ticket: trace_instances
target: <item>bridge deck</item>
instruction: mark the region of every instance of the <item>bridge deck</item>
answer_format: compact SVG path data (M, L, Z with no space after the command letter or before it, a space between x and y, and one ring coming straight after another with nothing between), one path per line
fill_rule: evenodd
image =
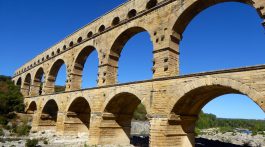
M68 93L89 90L87 91L92 90L106 88L117 87L129 85L133 85L137 84L153 82L160 81L170 80L175 79L179 79L193 77L198 77L210 75L214 75L232 73L244 72L253 71L257 71L265 69L265 64L261 65L249 66L244 67L234 68L219 70L209 71L205 72L201 72L189 74L176 76L166 77L162 78L158 78L154 79L137 81L125 83L116 84L104 86L99 86L90 88L86 88L77 90L69 91L56 92L52 94L45 94L41 96L44 96L55 95L64 93ZM33 97L24 97L27 98L35 98ZM40 96L36 96L34 97L38 97Z

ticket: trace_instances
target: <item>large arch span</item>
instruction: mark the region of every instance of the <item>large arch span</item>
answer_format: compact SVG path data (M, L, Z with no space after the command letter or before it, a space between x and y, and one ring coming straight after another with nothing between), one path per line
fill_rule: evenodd
M170 127L166 128L168 132L176 130L180 127L183 128L177 133L183 134L183 137L181 139L181 145L186 146L195 146L195 124L198 119L199 114L204 106L212 100L220 96L227 94L240 94L248 96L255 103L265 112L264 102L265 98L263 95L254 88L245 84L232 79L226 78L208 77L197 80L195 80L186 83L181 86L180 90L170 102L169 105L168 123ZM177 140L177 136L173 135L172 134L171 138Z
M237 2L246 4L252 6L255 10L256 8L257 12L261 18L261 19L265 19L264 8L265 7L258 5L261 3L257 0L199 0L195 1L189 0L184 1L183 10L178 17L174 20L172 30L176 31L177 33L182 34L185 30L188 25L192 20L197 15L204 10L214 5L226 2ZM262 21L261 23L263 23Z

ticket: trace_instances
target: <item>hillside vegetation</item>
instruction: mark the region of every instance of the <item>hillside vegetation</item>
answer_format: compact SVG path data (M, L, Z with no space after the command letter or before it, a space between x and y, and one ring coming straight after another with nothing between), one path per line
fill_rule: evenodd
M23 112L24 110L23 98L22 94L21 94L18 86L15 86L11 80L11 77L2 76L0 75L0 111L0 115L5 115L9 113L14 111L19 112Z
M233 132L236 128L245 129L251 130L253 135L254 135L258 133L263 133L264 130L265 132L265 120L244 119L233 119L217 118L216 115L212 114L208 114L203 112L201 112L199 116L199 120L197 121L196 126L197 132L199 128L200 129L217 128L220 128L221 132Z
M0 75L0 136L2 136L6 135L5 132L12 135L12 134L17 135L26 135L29 133L30 127L28 124L28 118L25 114L21 114L24 110L23 97L18 86L15 86L11 80L11 77L4 76ZM6 131L3 130L8 130Z

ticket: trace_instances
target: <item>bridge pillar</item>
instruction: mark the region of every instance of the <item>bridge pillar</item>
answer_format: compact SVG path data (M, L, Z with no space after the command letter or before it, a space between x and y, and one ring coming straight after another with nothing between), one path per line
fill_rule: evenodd
M25 97L30 96L30 92L28 87L21 86L23 87L20 89L21 94Z
M69 84L70 86L68 90L72 91L73 90L77 90L81 89L82 81L82 74L78 73L70 73L69 77L70 81L69 79Z
M42 84L40 80L39 79L35 79L32 86L31 87L31 96L37 96L42 94Z
M103 145L109 144L124 145L130 145L130 138L131 120L131 116L129 115L119 115L118 117L111 113L103 113L102 118L102 120L99 127L100 129L100 135L98 144Z
M98 78L98 86L112 85L117 83L117 69L119 68L110 64L102 64L101 66L100 64L98 71L99 69Z
M58 111L56 125L56 133L59 135L63 135L64 133L64 123L65 113L63 112Z
M39 131L38 127L39 125L39 121L41 113L38 111L34 111L32 119L32 126L31 131Z
M89 135L88 141L89 145L94 145L99 144L100 134L100 124L102 119L101 112L92 112L91 115L90 120Z
M166 40L169 40L164 42L167 42L160 45L155 46L155 48L153 52L154 56L153 63L153 78L159 78L163 77L174 76L179 75L179 41L181 40L182 36L179 34L174 32L170 35L169 36Z
M195 123L197 119L197 117L191 116L183 116L171 115L168 117L156 115L156 117L150 118L150 125L151 123L150 132L150 146L155 147L173 146L188 147L194 147L195 145L195 135L194 130L195 132Z
M47 76L47 80L45 80L45 82L43 86L43 94L50 94L54 93L54 88L55 86L54 85L55 77L54 77L50 75L51 76Z

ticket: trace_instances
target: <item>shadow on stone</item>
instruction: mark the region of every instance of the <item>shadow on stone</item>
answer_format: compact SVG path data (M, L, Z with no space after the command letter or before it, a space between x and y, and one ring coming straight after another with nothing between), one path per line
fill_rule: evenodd
M149 137L147 136L131 136L130 140L131 144L137 147L148 147L149 145Z
M195 147L242 147L242 146L229 143L225 143L220 141L214 140L210 140L203 138L196 138L195 140L196 144L195 142Z
M227 143L215 140L211 140L203 138L196 138L195 140L196 144L195 142L195 147L244 147L240 145L230 144L232 143ZM130 141L131 139L131 144L137 147L148 147L149 145L149 137L147 136L131 136Z

